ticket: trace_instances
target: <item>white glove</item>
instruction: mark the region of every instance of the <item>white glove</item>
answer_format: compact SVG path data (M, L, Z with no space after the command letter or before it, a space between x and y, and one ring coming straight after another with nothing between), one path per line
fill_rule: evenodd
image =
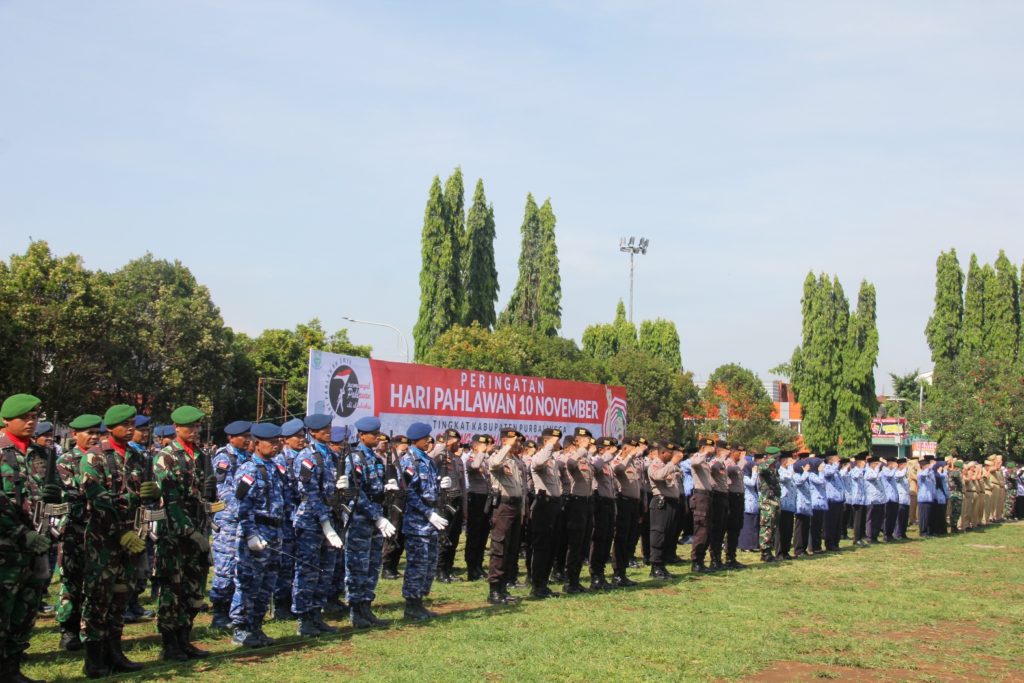
M450 477L446 476L441 478L440 483L440 488L443 490L449 490L452 486L452 481Z
M448 526L449 522L444 518L435 512L431 512L429 519L430 524L435 527L438 531L442 531Z
M337 479L336 484L336 490L344 490L349 488L349 479L346 475L342 475Z
M267 543L261 538L257 536L248 537L247 543L249 550L256 553L262 553L267 547Z
M331 547L337 549L341 549L343 545L342 539L338 535L329 521L321 521L321 527L326 538Z
M396 479L388 479L383 490L388 491L396 491L400 490L399 484Z
M392 538L396 533L396 528L387 518L382 517L376 521L375 525L378 530L380 530L384 538Z

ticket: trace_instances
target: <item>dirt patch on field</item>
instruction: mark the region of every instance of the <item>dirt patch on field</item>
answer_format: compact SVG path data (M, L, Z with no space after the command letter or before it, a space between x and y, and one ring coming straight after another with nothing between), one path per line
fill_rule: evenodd
M893 631L883 632L878 635L884 639L899 642L917 642L940 643L947 644L952 633L968 642L983 643L994 641L999 634L996 630L982 626L975 622L958 622L960 623L920 627L910 630Z
M870 670L859 669L852 667L826 666L790 661L782 661L774 664L769 668L752 675L742 680L753 682L764 683L783 683L828 680L835 680L849 682L865 682L878 680Z
M767 669L756 673L742 680L754 683L805 683L813 681L839 681L843 683L880 683L890 681L933 681L937 680L964 683L984 683L988 681L1009 681L1016 670L1003 659L996 668L996 662L988 662L991 666L988 673L970 673L953 671L948 667L937 664L928 664L919 666L912 670L895 668L883 669L868 669L852 667L828 665L818 665L792 661L777 662Z

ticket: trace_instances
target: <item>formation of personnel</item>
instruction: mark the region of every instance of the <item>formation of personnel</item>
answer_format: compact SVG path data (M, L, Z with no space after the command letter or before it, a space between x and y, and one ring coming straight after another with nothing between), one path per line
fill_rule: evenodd
M21 393L2 402L0 522L0 681L31 682L19 669L55 569L59 575L60 648L84 653L84 673L91 678L141 669L122 650L123 624L144 614L137 600L149 581L158 591L156 622L167 662L207 657L190 639L211 569L212 628L229 630L240 647L256 648L274 644L262 628L267 618L294 620L302 637L336 633L322 615L343 610L357 629L386 625L372 610L378 578L397 579L401 554L407 556L402 584L406 619L420 621L437 616L424 604L434 581L460 581L455 564L463 530L466 580L487 580L490 604L515 603L511 590L529 585L532 599L555 598L552 582L568 595L633 586L626 569L640 567L638 546L654 580L672 578L667 566L682 563L677 548L689 541L692 573L742 569L738 551L759 552L764 563L838 550L844 538L858 546L904 539L915 521L922 537L965 531L1024 516L1024 472L996 455L984 459L879 459L866 452L852 458L766 449L759 453L718 439L702 439L694 451L667 440L596 438L586 429L545 429L535 442L513 428L464 441L454 428L433 437L430 424L412 423L403 435L384 435L378 418L362 417L351 430L332 426L332 416L314 414L282 424L234 422L224 428L226 444L212 453L198 442L203 412L189 405L175 409L170 424L155 428L130 405L113 405L102 415L82 414L70 422L73 445L62 453L52 442L53 425L40 421L40 399ZM520 557L525 557L526 574L520 582ZM589 586L580 578L586 564Z

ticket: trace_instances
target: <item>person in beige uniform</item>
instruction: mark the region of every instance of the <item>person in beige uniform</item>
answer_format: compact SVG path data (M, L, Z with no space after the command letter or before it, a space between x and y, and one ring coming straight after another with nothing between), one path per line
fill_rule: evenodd
M559 595L548 587L552 565L555 541L555 524L561 508L562 487L557 455L560 450L561 429L549 428L542 432L539 449L534 454L531 461L531 474L535 492L535 496L531 509L531 598L544 599Z
M515 461L516 455L522 452L524 439L522 434L514 429L509 428L501 430L501 449L490 457L488 462L492 483L491 502L492 514L490 562L488 578L490 590L487 601L492 604L513 604L519 601L507 592L507 582L514 573L514 565L518 563L518 555L510 551L517 546L525 509L525 489L519 466Z
M566 517L567 549L566 560L566 582L562 590L567 594L579 594L587 590L578 582L583 562L588 553L591 538L593 514L592 501L593 473L589 450L594 441L590 431L581 427L574 430L574 445L565 454L566 469L571 481L564 513Z
M652 489L652 497L650 505L651 564L650 577L658 579L669 579L673 576L666 570L668 535L674 527L674 516L678 513L680 492L679 480L681 472L678 466L684 456L683 452L660 442L653 442L651 446L651 454L648 474Z
M1006 496L1006 487L1005 475L1003 469L1003 459L1001 455L993 455L992 471L994 488L993 493L994 500L993 505L992 516L996 522L1001 522L1004 520L1004 516Z
M975 469L976 463L972 462L966 462L963 471L963 478L964 496L962 513L960 521L960 529L964 531L972 530L974 526L974 517L975 501L977 494L977 481L975 477Z
M912 526L917 524L918 492L918 485L917 476L920 469L920 462L918 457L912 457L909 461L907 467L907 475L909 484L910 500L910 505L908 526Z
M646 444L641 445L637 438L627 440L611 464L616 483L617 494L615 531L613 543L613 568L612 585L619 587L627 587L637 585L626 574L635 544L641 510L641 474L633 458L646 451Z

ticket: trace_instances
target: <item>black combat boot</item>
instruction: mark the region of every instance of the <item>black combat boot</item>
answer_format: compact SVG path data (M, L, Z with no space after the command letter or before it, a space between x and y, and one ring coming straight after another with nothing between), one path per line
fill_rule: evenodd
M108 676L111 672L106 662L106 643L103 641L87 641L85 644L85 657L83 671L86 677L91 679L100 678Z
M762 551L761 556L761 561L765 563L773 563L778 561L773 555L771 550L766 549Z
M367 618L363 609L364 602L358 602L350 601L350 617L353 627L353 628L360 629L370 628L375 625Z
M425 621L431 618L429 614L423 609L419 601L414 598L406 598L406 604L404 612L404 618L413 621Z
M230 604L222 601L215 601L212 606L213 616L210 626L210 628L218 630L231 630L231 622L229 614Z
M365 617L370 623L372 626L377 627L386 626L391 622L378 618L373 612L369 601L362 602L362 610Z
M720 558L713 557L710 565L709 570L713 572L723 570L724 566Z
M691 573L699 574L704 573L708 573L709 571L705 565L701 562L694 561L691 566Z
M59 644L59 649L71 652L83 649L83 645L80 639L77 631L66 630L62 630L62 632Z
M591 577L591 583L590 587L592 591L607 590L611 588L611 587L603 574L599 574Z
M505 604L504 597L504 590L501 582L492 582L490 585L490 590L488 595L487 602L494 605L500 605Z
M567 595L582 594L587 592L587 589L579 583L578 579L576 580L567 582L563 587L563 592Z
M297 616L291 609L291 604L290 600L280 600L274 602L273 618L276 620L295 620Z
M131 672L139 671L143 668L142 664L129 660L123 652L122 645L122 632L112 631L108 639L105 643L107 645L106 660L112 673Z
M727 559L725 566L730 569L743 569L747 566L739 562L735 557Z
M191 642L191 626L187 626L177 629L180 649L189 659L199 659L208 657L211 653L209 651L203 650L195 646Z
M650 576L653 578L660 580L665 580L673 578L672 574L669 573L663 563L654 563L651 565Z
M337 634L340 630L331 626L324 621L320 610L314 610L312 613L314 622L316 626L322 634L329 635Z
M297 635L304 637L316 637L322 634L318 626L313 611L300 614L298 618L298 622Z
M439 617L439 613L430 610L425 607L423 598L418 598L417 601L419 608L431 618Z
M176 632L172 629L164 628L160 630L162 641L161 659L165 661L187 661L190 657L181 649Z

